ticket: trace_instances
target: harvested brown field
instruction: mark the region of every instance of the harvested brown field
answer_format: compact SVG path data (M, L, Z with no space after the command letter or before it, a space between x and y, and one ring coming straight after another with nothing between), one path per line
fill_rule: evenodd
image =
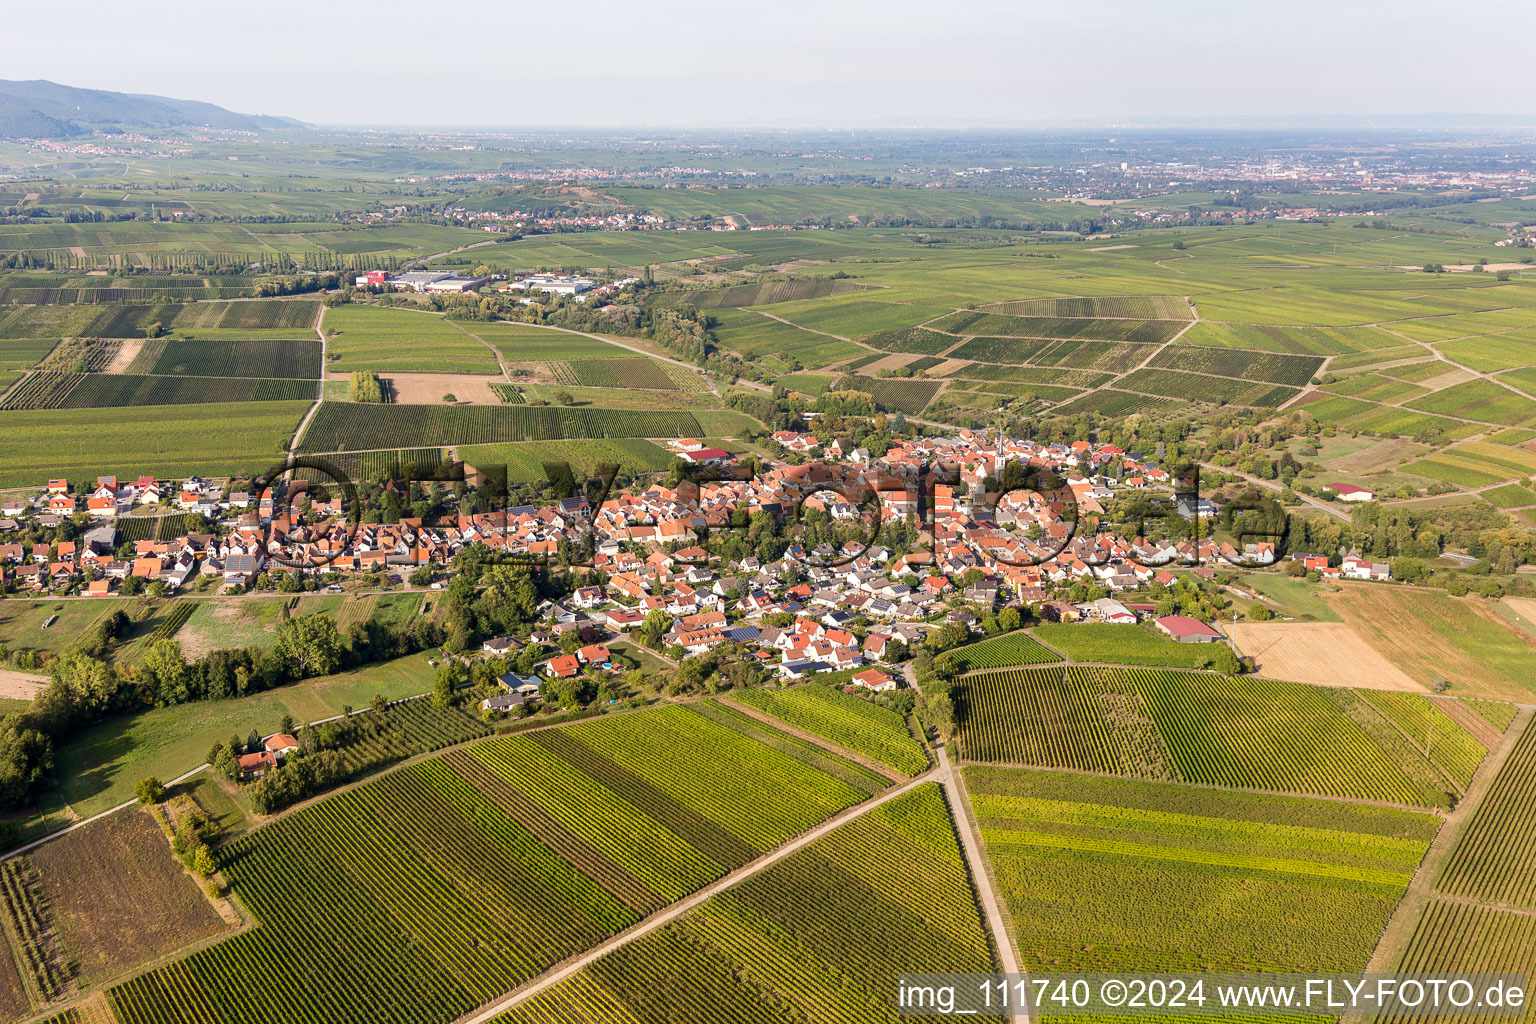
M77 980L87 984L116 975L225 930L227 926L194 881L172 854L167 840L147 811L134 808L110 815L45 844L24 856L36 873L52 923L77 966Z
M860 372L871 375L880 370L894 370L916 360L921 357L919 353L900 353L885 356L880 359L861 368Z
M126 373L128 367L140 354L146 339L121 339L111 362L103 372L118 374Z
M0 698L31 700L50 684L49 678L15 670L0 670Z
M1233 638L1242 654L1255 660L1259 674L1271 678L1308 684L1424 692L1426 687L1416 682L1374 649L1346 623L1314 622L1288 623L1239 623L1223 626Z
M950 375L970 365L970 361L962 359L948 359L930 368L926 373L931 377L941 377Z
M502 378L482 375L460 375L394 373L380 375L393 389L395 403L402 404L444 405L443 396L451 393L459 404L479 404L498 405L502 403L491 388L491 383L506 383Z
M1536 636L1536 599L1517 597L1504 597L1503 602L1520 620L1519 624L1529 633Z
M1329 604L1360 637L1406 675L1427 688L1441 682L1450 683L1449 694L1528 703L1536 698L1536 641L1496 616L1482 599L1471 596L1455 598L1439 590L1380 584L1341 585L1339 592L1327 597Z

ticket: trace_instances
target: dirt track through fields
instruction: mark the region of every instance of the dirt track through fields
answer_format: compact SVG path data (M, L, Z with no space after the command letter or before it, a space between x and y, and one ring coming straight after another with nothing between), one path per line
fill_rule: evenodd
M1316 685L1343 686L1404 691L1427 692L1426 687L1411 678L1363 639L1346 623L1238 623L1225 626L1243 655L1255 659L1259 674L1272 678Z

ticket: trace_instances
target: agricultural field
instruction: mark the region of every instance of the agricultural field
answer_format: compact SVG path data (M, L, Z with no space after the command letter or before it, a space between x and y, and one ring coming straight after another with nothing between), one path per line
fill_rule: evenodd
M1025 338L1077 339L1145 343L1163 343L1171 340L1187 327L1188 320L1162 320L1078 318L1047 316L1021 316L972 311L955 313L932 322L929 326L934 330L956 335Z
M1176 405L1176 400L1169 398L1148 396L1107 388L1083 396L1061 407L1060 412L1072 415L1091 413L1109 417L1164 410Z
M326 336L327 372L346 373L355 370L481 374L497 374L501 371L492 348L465 329L437 314L406 309L350 304L326 310L321 327Z
M91 409L151 406L174 406L197 403L246 403L312 401L318 396L314 381L244 377L201 377L149 376L133 374L76 374L32 373L0 403L3 410Z
M1536 419L1536 403L1489 380L1478 379L1450 387L1407 403L1408 407L1429 413L1441 414L1490 423L1515 425Z
M1264 382L1250 383L1226 377L1161 369L1143 368L1134 371L1116 382L1119 387L1148 394L1220 405L1232 404L1262 408L1276 408L1299 395L1299 389Z
M121 1024L143 1021L232 1022L249 1020L254 1006L285 1005L294 1024L360 1018L403 1021L456 1018L869 795L683 707L670 707L483 742L382 775L246 834L219 852L221 867L234 892L259 921L257 927L110 989L109 998ZM340 902L352 909L346 916L314 915L315 901ZM324 982L340 971L350 979L344 988ZM234 968L243 962L265 965L255 974ZM399 942L405 924L418 941Z
M1467 710L1452 698L1431 698L1419 694L1363 689L1356 692L1393 725L1458 787L1464 792L1489 749L1467 727L1480 727L1484 724L1477 717L1467 718ZM1493 729L1479 729L1493 739L1498 735Z
M880 378L846 374L833 384L832 390L854 390L869 393L879 408L913 414L920 413L942 386L941 382L898 378Z
M1442 679L1451 682L1451 694L1521 702L1529 702L1536 686L1529 668L1536 653L1536 639L1520 632L1488 610L1477 597L1453 598L1439 591L1414 588L1355 585L1342 587L1339 593L1328 597L1329 603L1355 632L1409 677L1427 688Z
M711 326L721 345L749 359L771 361L787 369L802 367L816 368L858 355L866 350L853 343L777 320L757 312L745 309L717 309L710 312Z
M720 699L710 699L691 705L694 711L712 721L864 791L874 794L892 787L894 772L881 773L831 752L826 746L793 736L772 725L767 724ZM627 656L642 661L643 648L626 643L616 648Z
M1294 355L1279 355L1230 349L1206 348L1179 345L1168 347L1152 359L1150 366L1300 387L1308 384L1325 361L1322 357Z
M34 368L38 370L71 373L103 372L108 370L124 351L124 346L138 343L121 339L92 339L71 338L62 340L47 353L46 357L40 360Z
M1451 447L1405 466L1405 471L1468 486L1484 486L1506 480L1524 479L1536 475L1536 454L1521 448L1484 440Z
M650 1024L687 1020L703 1024L820 1019L847 1021L897 1019L890 979L916 970L991 972L995 963L940 787L929 783L848 823L742 883L716 895L686 915L589 964L569 978L530 997L494 1020L496 1024L549 1024L598 1019Z
M1360 707L1359 699L1344 691L1252 678L1239 679L1180 671L1071 666L1005 670L966 677L955 698L961 750L968 761L1018 764L1329 797L1359 797L1423 807L1443 805L1449 799L1438 772L1390 726Z
M670 373L681 368L642 356L628 356L603 359L587 358L550 361L549 366L557 383L576 386L654 390L709 390L700 382L691 387L682 387L677 377L682 377L682 383L692 383L701 381L698 375L685 371L681 374Z
M556 440L567 438L620 438L701 436L709 432L688 412L516 406L406 406L324 402L302 439L302 451L319 452L422 446L471 445L515 441Z
M1049 772L972 766L964 769L965 784L996 884L1009 912L1023 970L1080 971L1359 971L1364 965L1438 827L1437 818L1412 811Z
M1192 310L1181 295L1128 295L1014 300L982 307L988 313L1022 317L1063 318L1103 318L1192 320Z
M803 278L784 280L767 280L723 288L683 292L683 299L700 309L737 308L828 297L866 290L867 286L844 280L834 280L822 278Z
M1536 841L1536 806L1531 799L1531 788L1536 779L1536 732L1526 725L1436 882L1436 888L1449 896L1522 908L1536 908L1536 860L1533 856L1533 845Z
M178 375L211 377L297 378L316 379L321 376L321 343L315 340L207 340L185 341L154 339L145 342L126 370L130 373L153 375Z
M1202 320L1194 325L1179 340L1185 344L1222 348L1253 349L1279 353L1330 355L1361 353L1360 359L1370 360L1376 353L1402 346L1403 339L1375 326L1332 328L1287 327ZM1409 351L1413 354L1422 354L1422 349L1415 347ZM1341 365L1337 359L1333 366Z
M144 338L146 328L155 323L168 330L185 308L178 304L92 304L80 305L15 306L8 309L0 308L0 337L11 339L33 339L73 337L106 338Z
M732 695L733 700L832 742L910 776L928 768L928 757L922 746L911 734L904 719L897 712L836 688L814 683L777 691L746 688Z
M4 414L5 431L0 431L0 486L30 486L60 475L80 477L111 473L128 480L145 473L162 478L187 475L220 476L264 472L282 459L283 451L312 402L201 403L167 407L149 406L95 409L88 419L69 409L10 411Z
M633 353L593 337L569 331L521 324L465 321L458 325L500 352L502 359L509 364L539 363L551 360L580 359L603 359L629 356Z
M1293 622L1240 622L1224 626L1243 655L1254 660L1257 673L1276 679L1327 686L1351 685L1390 690L1423 691L1428 688L1404 673L1346 624L1336 621L1297 621Z
M669 469L674 457L669 451L644 438L609 438L572 441L541 441L517 443L462 445L456 449L457 457L468 465L482 471L491 466L507 466L509 484L541 484L549 481L546 464L568 465L577 481L594 478L600 465L617 464L622 475L637 478Z
M275 299L222 302L201 302L184 306L169 326L183 335L204 330L237 331L289 331L297 338L311 338L320 314L321 304L317 299L280 298Z
M1330 397L1320 390L1305 393L1293 408L1303 408L1321 423L1351 430L1369 430L1381 433L1413 436L1433 430L1450 439L1460 439L1487 429L1479 424L1414 411L1408 408L1384 405L1343 396Z
M958 674L975 670L1013 666L1041 664L1063 660L1058 654L1023 632L1014 632L948 651L939 656L954 668Z
M1519 973L1530 979L1536 972L1536 916L1472 903L1432 898L1395 970L1430 976L1450 976L1463 973ZM1400 1024L1423 1019L1420 1011L1399 1012L1392 1010L1375 1017L1382 1024ZM1524 1015L1478 1015L1478 1021L1513 1021L1525 1019Z
M962 340L952 334L947 334L921 327L913 327L882 332L866 339L866 344L894 353L918 353L936 355L956 346Z
M47 843L4 865L7 876L19 875L47 929L67 955L69 981L82 985L100 982L226 930L230 927L173 855L168 842L148 811L135 808L113 814Z
M1041 642L1063 653L1072 661L1118 663L1177 668L1207 668L1213 663L1214 645L1179 643L1145 625L1098 623L1047 623L1033 629L1032 634Z

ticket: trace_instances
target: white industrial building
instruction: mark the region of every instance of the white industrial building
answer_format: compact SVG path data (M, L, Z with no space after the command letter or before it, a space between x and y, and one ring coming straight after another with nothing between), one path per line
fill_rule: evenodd
M530 276L518 281L511 282L505 287L520 289L536 290L554 294L577 295L590 290L596 286L596 280L570 275L539 274Z

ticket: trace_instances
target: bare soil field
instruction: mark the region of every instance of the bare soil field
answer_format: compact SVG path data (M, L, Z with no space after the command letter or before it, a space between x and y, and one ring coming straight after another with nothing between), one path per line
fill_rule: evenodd
M444 404L443 395L454 394L458 404L501 404L490 385L497 382L504 383L501 378L478 375L456 375L395 373L381 376L393 388L396 404Z
M1346 584L1326 600L1353 630L1390 663L1421 685L1430 686L1441 680L1451 683L1451 695L1480 697L1529 703L1536 692L1536 642L1494 614L1481 599L1470 596L1457 599L1437 590L1374 584Z
M1233 638L1242 654L1255 660L1259 674L1271 678L1308 684L1405 691L1425 692L1427 688L1416 682L1380 654L1345 623L1313 622L1288 623L1238 623L1223 626Z
M49 914L63 944L77 964L82 984L110 977L224 930L227 926L171 852L168 842L146 810L135 808L110 815L29 852L25 859L37 870Z
M970 361L961 359L946 359L945 361L934 366L927 371L929 377L942 377L956 372L966 366L970 365Z
M1522 620L1519 624L1529 633L1536 636L1536 598L1510 597L1505 597L1502 602Z
M1421 386L1434 390L1438 390L1474 379L1475 375L1468 371L1454 368L1448 372L1419 382Z
M0 698L31 700L50 684L49 678L15 670L0 670Z
M1322 460L1330 470L1342 472L1377 472L1423 456L1431 450L1430 446L1419 444L1407 439L1391 439L1378 442L1358 451L1335 458Z
M120 374L125 373L129 365L138 357L146 339L140 338L130 338L122 341L117 350L112 361L103 372L114 374Z
M916 353L899 353L886 356L862 368L859 372L871 376L880 370L894 370L918 359L920 355Z

